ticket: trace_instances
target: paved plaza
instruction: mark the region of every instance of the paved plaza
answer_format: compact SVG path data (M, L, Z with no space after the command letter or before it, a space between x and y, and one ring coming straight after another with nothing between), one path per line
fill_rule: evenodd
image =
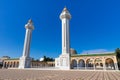
M73 70L68 71L60 70L62 71L58 70L27 70L11 69L0 69L0 80L120 80L120 71L89 71L91 70L87 71Z

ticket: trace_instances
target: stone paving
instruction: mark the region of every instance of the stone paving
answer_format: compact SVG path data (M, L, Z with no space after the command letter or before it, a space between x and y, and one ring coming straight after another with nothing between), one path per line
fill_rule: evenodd
M120 71L89 71L91 70L87 71L73 70L68 71L60 70L27 70L11 69L0 69L0 80L120 80Z

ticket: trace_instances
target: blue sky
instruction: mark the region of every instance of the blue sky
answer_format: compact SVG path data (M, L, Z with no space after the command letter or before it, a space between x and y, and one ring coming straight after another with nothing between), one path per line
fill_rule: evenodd
M78 53L80 53L91 50L96 50L101 51L99 50L108 51L113 51L120 46L120 2L119 0L0 0L0 57L7 55L14 58L14 57L18 57L22 56L23 44L24 44L25 30L24 26L31 17L33 21L35 28L32 35L31 50L30 56L35 58L39 58L45 55L51 57L58 57L61 53L61 22L59 18L59 16L64 6L66 6L70 12L72 16L72 18L70 22L70 35L71 47L77 50Z

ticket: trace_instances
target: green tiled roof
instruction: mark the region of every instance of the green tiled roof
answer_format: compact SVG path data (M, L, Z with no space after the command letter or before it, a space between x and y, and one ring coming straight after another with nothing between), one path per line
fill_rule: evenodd
M5 59L8 60L19 60L19 58L11 58L9 59Z
M116 57L116 53L107 53L103 54L104 53L100 54L75 54L70 56L73 57L79 57L82 56L80 57L87 56L106 56L115 55Z

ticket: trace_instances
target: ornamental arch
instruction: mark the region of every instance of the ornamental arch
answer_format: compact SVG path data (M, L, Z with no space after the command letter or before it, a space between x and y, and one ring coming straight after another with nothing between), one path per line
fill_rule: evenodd
M79 61L78 59L78 66L81 67L85 67L85 63L84 59L80 59Z
M105 61L106 69L109 70L115 70L115 67L114 62L112 58L106 58Z
M71 67L72 69L77 68L77 60L75 59L74 58L71 62Z
M93 58L90 58L86 59L86 68L89 69L93 68L94 64L94 59Z
M95 68L96 69L103 69L103 62L102 58L98 57L100 58L95 58L94 62Z

